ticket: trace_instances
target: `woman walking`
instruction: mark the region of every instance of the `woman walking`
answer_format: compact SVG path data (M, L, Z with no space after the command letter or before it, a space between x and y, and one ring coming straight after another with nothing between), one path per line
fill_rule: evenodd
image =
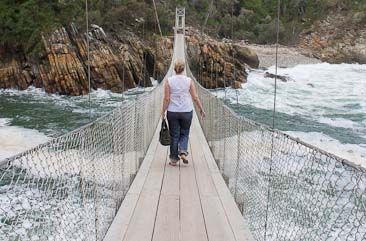
M165 117L165 113L167 110L167 116L170 134L170 160L169 164L176 167L178 160L182 159L184 164L188 164L187 155L188 157L188 144L189 134L193 113L193 104L192 99L196 104L200 112L201 118L206 117L200 100L197 94L195 86L193 83L192 79L184 75L185 64L183 60L178 60L175 62L174 69L176 74L168 78L164 83L164 95L162 113L161 113L163 120Z

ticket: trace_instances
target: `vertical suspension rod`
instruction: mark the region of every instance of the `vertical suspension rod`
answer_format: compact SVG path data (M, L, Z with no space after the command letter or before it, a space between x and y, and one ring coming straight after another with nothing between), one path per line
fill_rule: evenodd
M271 186L272 178L271 178L273 166L274 146L275 124L276 112L277 90L277 84L278 62L278 56L279 34L279 26L280 18L281 0L277 0L277 14L276 33L276 37L275 58L275 76L274 97L273 109L272 124L272 132L271 145L270 162L269 177L268 183L267 200L266 211L265 224L264 241L268 240L267 239L267 235L269 206L271 191Z
M86 21L86 32L87 50L87 69L88 87L88 94L89 112L89 119L91 119L91 85L90 66L90 48L89 29L89 19L88 4L88 0L86 0L85 3Z
M162 32L159 19L157 11L156 3L155 0L153 0L153 4L155 15L155 16L157 23L159 31L160 36L162 37Z

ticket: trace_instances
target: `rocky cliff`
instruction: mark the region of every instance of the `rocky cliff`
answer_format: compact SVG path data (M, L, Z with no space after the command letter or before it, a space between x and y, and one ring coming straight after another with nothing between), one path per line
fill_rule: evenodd
M189 58L191 68L198 80L205 88L221 88L230 86L236 88L240 88L242 83L246 83L248 75L246 69L249 67L254 68L258 68L259 62L257 54L251 49L245 46L229 42L217 41L206 35L202 35L197 31L193 29L188 29L187 34L187 51Z
M89 84L87 72L87 62L88 58L86 36L73 25L59 29L47 36L42 37L44 49L41 57L36 61L29 59L24 55L12 53L4 46L0 50L0 88L15 88L23 90L31 86L42 88L49 93L56 93L68 95L84 95L88 93ZM91 87L95 89L100 88L118 92L138 86L151 86L150 76L161 79L170 63L173 47L173 39L166 37L154 37L146 41L141 41L137 36L130 32L106 34L102 28L92 24L92 28L88 35L90 42L90 59ZM246 47L217 41L207 36L201 36L198 31L191 29L187 32L188 52L190 59L190 66L201 67L199 79L205 87L210 88L229 86L240 87L240 84L246 82L246 65L253 67L258 67L258 59L255 53Z
M345 15L342 13L337 13L329 14L325 19L315 22L310 29L303 32L300 36L300 47L311 50L313 56L327 62L334 63L359 63L366 64L366 27L364 23L366 20L366 12L352 12L351 14Z
M85 34L78 31L76 27L72 25L70 27L58 29L48 36L42 36L44 51L39 60L35 61L23 55L10 54L4 45L0 50L0 56L2 60L0 64L0 88L16 88L23 90L32 85L39 88L43 88L47 93L56 93L68 95L83 95L88 93L87 60L87 44ZM148 44L144 43L136 36L129 32L112 35L107 35L99 26L93 25L88 35L90 42L90 57L91 87L95 89L100 88L119 92L138 86L151 86L150 77L162 76L167 68L167 63L166 59L170 59L172 52L172 41L168 39L156 38Z

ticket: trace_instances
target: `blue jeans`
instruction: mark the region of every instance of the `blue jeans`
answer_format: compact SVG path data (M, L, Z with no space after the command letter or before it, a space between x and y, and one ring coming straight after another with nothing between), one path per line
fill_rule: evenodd
M183 153L188 155L188 143L189 133L193 115L193 111L189 112L172 112L168 111L167 116L169 127L171 140L170 141L170 159L178 161L179 157L178 155Z

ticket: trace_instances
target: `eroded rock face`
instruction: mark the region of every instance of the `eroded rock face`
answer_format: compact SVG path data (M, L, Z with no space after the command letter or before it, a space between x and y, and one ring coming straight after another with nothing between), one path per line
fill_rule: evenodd
M202 85L207 88L221 88L230 86L234 88L240 88L242 83L246 83L248 75L246 71L247 66L254 68L258 68L259 62L258 57L254 51L241 45L222 42L215 40L192 29L188 29L187 34L187 51L191 70Z
M308 30L302 33L300 37L300 47L312 50L313 56L329 63L357 63L366 64L366 26L361 22L365 21L364 17L362 13L355 13L354 16L344 16L338 13L330 15L324 20L318 21Z
M0 69L0 88L8 89L9 88L17 88L21 90L24 90L28 88L28 86L32 84L33 78L31 70L28 69L30 68L23 68L16 58L13 59L9 61L5 67L1 68Z
M67 95L84 95L88 93L89 87L87 60L88 62L87 41L85 33L79 32L76 26L72 25L66 28L60 28L48 36L43 36L44 56L37 61L28 60L26 56L10 53L5 46L0 47L0 88L15 88L23 90L31 86L42 88L49 93L57 93ZM173 50L173 39L166 37L162 38L156 36L149 41L143 42L131 32L121 33L105 33L103 29L95 25L91 25L91 29L88 35L90 43L90 57L91 89L100 88L118 92L138 86L151 86L150 76L161 80L164 76L170 63ZM187 32L188 53L191 68L196 76L205 87L210 88L229 86L240 88L242 83L246 82L247 74L246 70L247 66L257 68L259 63L256 53L249 48L234 44L217 41L205 35L201 36L198 31L191 29Z
M3 56L8 55L6 47L0 48L0 57L4 60L0 64L0 88L15 88L23 90L32 85L39 88L44 88L47 93L56 93L68 95L84 95L88 93L89 85L87 70L87 60L88 58L86 37L84 33L79 32L75 26L71 25L70 27L56 30L53 34L43 37L43 43L45 51L44 57L36 63L30 64L27 62L26 57L20 58L15 56L10 58L3 58ZM130 33L123 33L113 36L108 36L99 26L94 26L89 33L90 47L90 57L91 87L94 89L100 88L110 90L114 92L121 92L127 89L138 86L151 86L151 82L150 77L162 76L168 66L166 59L169 61L172 51L172 42L168 39L156 38L154 43L142 43L137 37ZM150 45L159 46L154 50Z

